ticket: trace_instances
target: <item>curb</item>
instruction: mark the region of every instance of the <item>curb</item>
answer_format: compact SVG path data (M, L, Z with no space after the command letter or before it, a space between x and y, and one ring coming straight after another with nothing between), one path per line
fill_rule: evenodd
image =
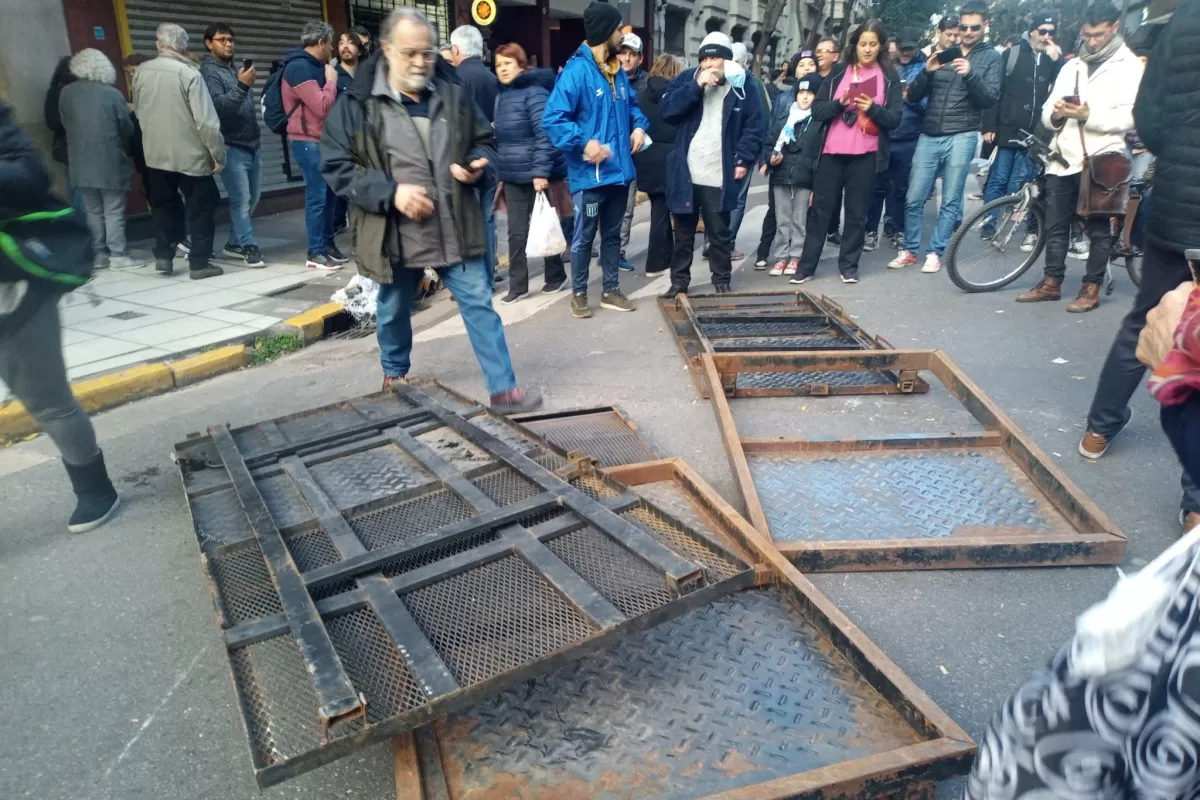
M250 359L250 351L246 344L234 344L202 352L166 363L146 362L116 372L71 382L72 391L85 411L92 414L137 400L166 392L245 367ZM261 334L288 333L300 337L306 346L331 334L349 329L352 325L352 318L338 303L327 303L285 320ZM40 431L38 424L18 400L0 404L0 444L27 437Z

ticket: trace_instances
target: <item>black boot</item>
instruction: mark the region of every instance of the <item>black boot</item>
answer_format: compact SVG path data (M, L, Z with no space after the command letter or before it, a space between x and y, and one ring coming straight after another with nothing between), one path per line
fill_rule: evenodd
M659 298L670 300L681 294L686 295L687 293L687 288L672 284L667 291L659 295Z
M714 289L715 293L719 294L726 293L730 293L731 289L729 284L714 284Z
M119 506L119 497L108 476L102 453L98 453L94 460L84 465L73 465L63 462L72 484L77 500L77 506L68 523L68 530L73 533L83 533L103 525L115 514Z

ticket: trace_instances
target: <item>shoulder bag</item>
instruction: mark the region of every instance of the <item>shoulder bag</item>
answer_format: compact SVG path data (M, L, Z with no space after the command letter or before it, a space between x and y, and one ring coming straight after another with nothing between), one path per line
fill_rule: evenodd
M1124 216L1127 208L1132 177L1132 160L1123 152L1115 151L1103 152L1090 156L1087 151L1083 122L1077 121L1083 156L1083 167L1080 178L1080 189L1077 204L1077 214L1082 217L1097 216ZM1079 77L1077 72L1075 96L1079 96Z

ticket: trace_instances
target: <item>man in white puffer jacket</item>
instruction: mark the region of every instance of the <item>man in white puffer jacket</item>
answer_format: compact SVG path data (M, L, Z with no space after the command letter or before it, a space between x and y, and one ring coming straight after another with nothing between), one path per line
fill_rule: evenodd
M1133 110L1144 67L1124 42L1119 30L1120 9L1107 0L1100 0L1088 8L1080 34L1084 44L1079 54L1063 66L1042 109L1042 123L1055 133L1051 148L1067 162L1067 167L1052 161L1047 168L1045 192L1047 237L1044 276L1034 288L1016 297L1017 302L1059 301L1067 250L1079 196L1080 176L1084 167L1084 146L1089 157L1104 152L1125 152L1125 134L1134 129ZM1094 216L1086 219L1090 250L1079 294L1067 311L1077 313L1096 309L1113 242L1109 216Z

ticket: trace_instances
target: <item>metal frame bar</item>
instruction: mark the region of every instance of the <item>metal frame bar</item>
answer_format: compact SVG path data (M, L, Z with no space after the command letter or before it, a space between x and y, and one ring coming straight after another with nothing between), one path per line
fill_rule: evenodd
M1025 533L921 539L789 542L775 541L776 548L806 572L1023 566L1119 563L1124 557L1127 541L1115 524L1067 477L1065 473L940 350L892 350L771 353L705 354L702 358L705 381L711 385L727 386L726 375L747 372L893 370L907 372L930 371L983 427L986 433L875 437L859 440L822 439L786 440L743 439L738 433L726 391L711 392L710 400L743 504L753 527L770 537L769 525L749 468L747 454L766 453L833 454L853 451L996 447L1002 449L1048 503L1075 529L1074 535Z
M785 594L797 612L815 626L925 741L884 752L716 794L705 795L702 800L772 800L782 797L873 797L887 791L928 787L931 783L963 775L969 770L976 748L969 735L943 711L827 597L682 460L673 458L607 469L608 476L628 486L672 479L719 522L720 526L759 560L765 582ZM421 728L417 736L396 739L394 753L397 774L407 778L397 784L397 800L461 800L448 792L440 740ZM421 764L417 774L408 771L408 765ZM576 787L576 794L584 800L583 787Z

